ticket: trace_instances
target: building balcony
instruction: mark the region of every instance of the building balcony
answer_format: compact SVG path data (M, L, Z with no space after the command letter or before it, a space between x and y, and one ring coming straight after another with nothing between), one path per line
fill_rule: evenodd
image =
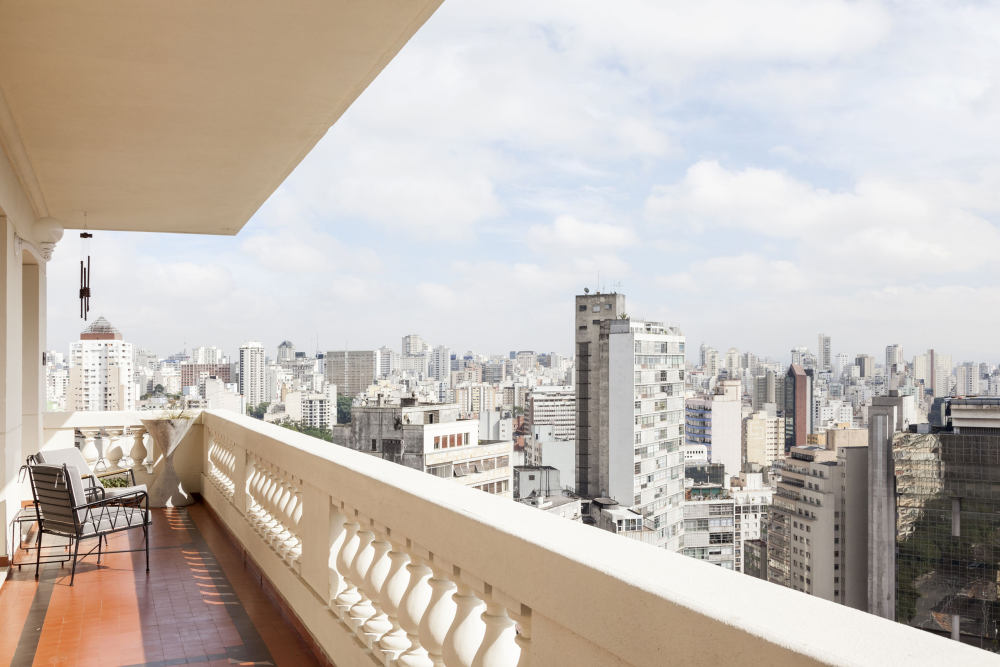
M45 617L35 643L35 659L71 662L79 655L100 655L101 664L173 663L177 653L189 660L273 660L280 664L309 664L311 652L336 665L659 665L671 662L707 665L735 655L764 664L985 664L993 655L895 623L574 522L414 470L234 413L207 410L197 416L178 449L180 480L200 501L185 509L157 511L152 541L153 566L149 576L128 557L111 557L99 567L89 557L70 590L65 570L48 564L38 585L29 571L15 572L0 591L0 610L11 624ZM136 425L136 413L69 413L46 416L43 448L63 446L80 424L89 432L103 423L114 438ZM115 614L116 624L80 623L97 598L102 614ZM163 460L156 447L146 444L154 483ZM260 581L291 621L260 600ZM0 647L10 658L22 645L9 638ZM118 444L126 455L138 441L132 437ZM191 646L190 628L197 629L198 647Z

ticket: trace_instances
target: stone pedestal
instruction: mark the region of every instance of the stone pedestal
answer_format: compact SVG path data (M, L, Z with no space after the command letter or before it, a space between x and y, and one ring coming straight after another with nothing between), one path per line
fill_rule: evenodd
M153 442L152 467L151 480L147 482L150 507L179 507L193 504L193 499L190 494L184 487L174 467L174 455L179 444L183 439L192 424L192 419L143 419L142 421Z

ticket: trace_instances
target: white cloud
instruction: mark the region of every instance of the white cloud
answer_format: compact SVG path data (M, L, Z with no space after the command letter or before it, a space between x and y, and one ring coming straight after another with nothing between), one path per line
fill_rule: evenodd
M648 218L670 230L688 226L704 230L736 230L797 243L799 259L817 270L833 271L838 276L862 269L865 275L912 271L921 274L969 273L993 262L1000 251L1000 233L994 225L957 204L918 186L870 179L862 180L853 189L833 192L798 180L782 172L756 168L730 170L713 161L702 161L691 166L678 184L656 187L645 204Z
M635 243L636 238L632 230L622 225L586 222L567 215L557 217L551 225L534 225L529 229L528 238L530 243L544 246L548 251L587 248L592 248L610 250L629 246Z

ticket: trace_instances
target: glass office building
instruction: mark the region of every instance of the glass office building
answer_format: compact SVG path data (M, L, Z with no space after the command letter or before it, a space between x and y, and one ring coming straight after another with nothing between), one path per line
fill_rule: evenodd
M897 433L892 443L896 483L896 620L993 651L1000 650L998 641L1000 560L1000 402L996 399L942 399L935 403L930 427L926 433Z

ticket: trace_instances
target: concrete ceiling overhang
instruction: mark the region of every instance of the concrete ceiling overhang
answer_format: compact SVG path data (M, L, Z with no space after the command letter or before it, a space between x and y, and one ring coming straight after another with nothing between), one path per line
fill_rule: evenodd
M82 227L84 210L90 229L217 234L236 234L333 124L433 12L442 0L0 0L0 143L39 219L50 215L69 227Z

